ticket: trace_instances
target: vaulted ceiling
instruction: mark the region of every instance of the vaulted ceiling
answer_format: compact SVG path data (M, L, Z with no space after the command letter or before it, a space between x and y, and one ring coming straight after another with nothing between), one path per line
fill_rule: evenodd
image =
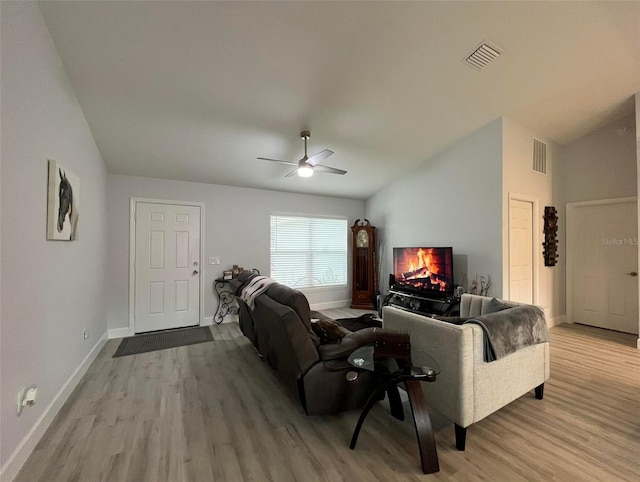
M640 90L640 2L265 2L45 1L39 6L109 171L113 173L359 198L363 199L502 114L526 126L545 139L565 143L634 112L632 96ZM311 178L285 177L291 166L256 160L259 156L296 161L304 154L299 131L310 128L309 155L329 147L336 153L323 163L349 172L343 176L318 173ZM504 52L481 72L471 68L461 61L485 39Z

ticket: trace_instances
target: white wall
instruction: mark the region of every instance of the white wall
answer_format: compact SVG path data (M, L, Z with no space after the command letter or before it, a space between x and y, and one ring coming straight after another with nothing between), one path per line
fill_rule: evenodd
M551 324L554 318L564 313L564 281L561 266L545 267L542 252L544 206L554 206L552 183L558 150L557 145L548 139L539 136L525 127L508 118L503 118L503 239L505 249L503 254L504 292L505 299L509 297L509 197L512 196L535 201L538 211L534 213L534 281L535 303L543 307ZM534 137L547 144L547 175L532 170L532 149Z
M586 201L635 196L638 188L637 175L636 137L637 133L635 116L629 116L586 135L560 147L555 169L553 189L558 211L559 266L563 280L566 280L566 204L572 202ZM562 313L566 313L566 281L560 284L558 293L563 308ZM632 132L624 136L617 135L617 129L623 125L630 127Z
M22 441L28 446L46 426L49 405L61 397L55 397L101 340L107 329L104 300L106 261L106 171L88 126L36 4L32 2L2 2L1 23L1 126L2 130L1 245L1 329L0 372L2 381L0 391L1 409L0 460L3 466L3 480L11 478L11 471L20 465L17 448ZM80 200L79 241L46 241L47 192L47 162L49 158L58 160L80 177ZM33 384L39 388L36 405L16 415L17 391ZM83 329L89 329L89 340L83 340ZM31 429L36 436L28 438Z
M392 271L392 248L404 246L452 246L454 251L454 281L461 284L463 271L471 279L478 275L491 275L494 284L489 294L502 296L502 119L497 119L445 151L433 157L408 176L391 184L367 200L366 216L378 229L378 237L384 243L383 264L380 282L383 293L388 286L388 276Z
M559 195L564 203L631 196L637 195L636 156L635 116L630 116L613 123L562 146L560 151L561 161L558 166ZM624 136L617 135L616 131L620 125L626 125L631 128L631 132Z
M131 197L200 202L205 202L205 264L210 256L220 256L221 265L202 264L205 270L205 317L213 317L218 303L213 288L213 281L234 264L249 268L258 268L262 274L270 275L270 213L285 213L345 217L352 226L356 218L362 218L364 213L364 201L319 196L284 193L264 190L116 175L109 175L108 186L108 226L109 264L108 317L109 329L128 328L129 276L129 206ZM344 304L351 299L350 287L340 289L305 291L311 305L319 309Z

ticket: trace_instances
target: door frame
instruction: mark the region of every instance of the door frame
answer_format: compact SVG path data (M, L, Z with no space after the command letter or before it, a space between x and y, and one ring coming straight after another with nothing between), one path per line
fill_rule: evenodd
M574 266L573 251L570 247L572 246L575 237L574 230L574 210L581 207L617 204L637 203L637 197L633 196L626 197L605 199L588 201L572 202L566 204L566 242L565 246L566 258L566 277L565 281L566 285L566 302L567 323L574 323L573 314L573 304L574 280L572 275ZM638 340L638 348L640 348L640 337Z
M507 211L507 245L506 250L507 252L506 289L502 288L506 295L505 298L510 300L511 292L511 252L510 248L511 234L511 201L513 200L532 203L532 287L533 304L537 305L539 301L539 289L538 285L539 277L539 261L535 251L536 247L540 245L539 234L539 222L538 218L539 208L539 202L537 198L509 192L508 196Z
M199 282L200 286L199 295L199 326L205 326L204 309L204 259L205 215L204 217L205 204L201 202L178 201L158 199L132 197L130 200L130 221L129 264L129 337L135 334L135 271L136 229L136 207L137 203L161 204L183 206L194 206L200 208L200 259Z

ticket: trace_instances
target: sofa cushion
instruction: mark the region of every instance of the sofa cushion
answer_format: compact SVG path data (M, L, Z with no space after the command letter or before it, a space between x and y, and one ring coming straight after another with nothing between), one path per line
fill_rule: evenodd
M239 280L240 282L244 283L248 281L252 278L256 276L256 273L246 270L241 272L240 272L235 279Z
M230 280L228 281L228 285L231 290L236 296L240 296L241 290L245 283L238 278L237 277Z
M457 325L461 325L465 323L466 321L470 319L470 317L449 316L431 315L430 317L437 320Z
M307 331L311 332L311 310L307 299L303 293L287 286L277 283L268 288L265 293L274 300L281 304L288 306L295 311L305 327Z
M510 308L514 305L508 305L499 301L495 297L490 300L487 306L484 310L483 314L487 314L496 313Z
M462 295L460 303L460 316L479 316L488 313L487 309L493 298L491 298L477 295L467 294L466 293ZM516 306L521 303L498 299L496 301L509 307Z
M256 306L254 316L260 319L257 326L263 330L259 333L260 351L265 357L270 366L276 371L283 381L295 391L297 380L315 363L319 360L319 355L315 346L311 340L308 332L301 324L298 316L292 308L276 301L272 297L263 295L256 298Z
M243 271L238 274L238 276L229 281L229 285L232 290L236 296L240 296L243 288L253 277L257 276L256 274L250 271Z

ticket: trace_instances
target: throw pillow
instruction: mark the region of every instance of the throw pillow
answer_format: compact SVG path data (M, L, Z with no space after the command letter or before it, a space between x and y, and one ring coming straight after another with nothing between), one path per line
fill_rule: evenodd
M311 323L311 327L313 331L318 337L322 343L334 341L341 339L348 333L341 325L332 320L319 320Z
M483 314L485 315L487 314L494 313L508 309L512 307L506 304L502 303L495 298L493 298L489 303L486 309Z

